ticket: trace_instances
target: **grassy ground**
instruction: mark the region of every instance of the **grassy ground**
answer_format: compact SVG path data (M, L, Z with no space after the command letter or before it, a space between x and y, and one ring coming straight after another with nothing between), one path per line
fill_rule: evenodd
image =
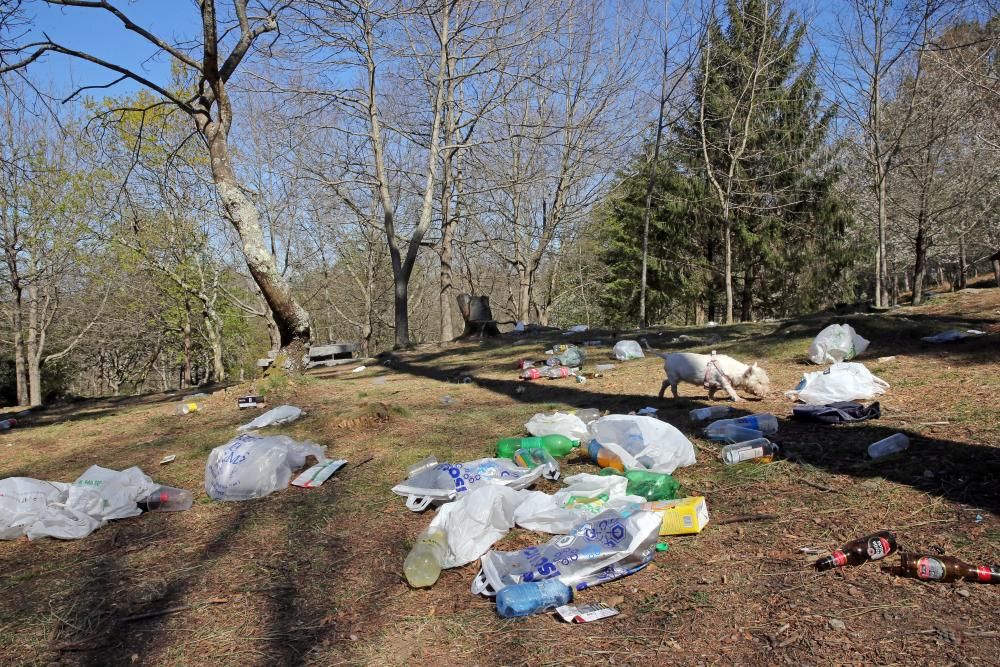
M679 333L722 336L718 351L763 362L776 390L790 389L810 367L803 360L810 340L826 323L845 320L874 342L864 362L893 386L882 400L883 419L852 426L824 427L790 422L791 404L779 391L745 409L774 412L782 420L778 440L789 459L765 465L722 466L686 418L688 410L707 404L704 389L685 385L681 400L657 400L663 364L656 356L619 365L607 375L578 384L567 381L521 383L512 369L516 358L536 358L557 337L434 346L395 356L391 364L358 373L332 369L295 383L269 382L270 401L294 403L308 416L278 431L326 445L330 454L353 462L319 490L288 489L261 500L238 503L211 503L203 492L204 464L210 449L227 441L247 416L234 406L240 387L212 394L203 412L175 417L170 396L95 401L44 411L0 438L0 475L72 480L93 463L117 469L137 465L163 483L197 490L196 505L187 513L146 515L113 523L81 541L0 542L0 664L136 665L415 664L795 664L998 664L1000 588L970 584L931 584L891 577L873 565L820 575L798 548L829 550L854 537L883 528L895 530L906 549L951 554L972 562L1000 562L1000 333L951 345L921 344L920 336L955 327L986 327L1000 323L1000 288L937 296L922 308L899 308L886 315L825 316L731 327L645 332L654 348L683 349L666 343ZM696 442L699 463L675 474L691 494L707 495L712 521L701 535L675 538L647 570L580 594L581 602L613 602L622 614L591 625L565 625L547 615L512 622L497 618L490 602L468 593L476 564L447 571L431 590L410 590L401 575L403 557L430 516L411 514L389 490L415 461L432 454L445 461L485 457L496 438L516 434L534 412L587 406L624 413L652 404ZM866 444L901 430L914 442L908 453L878 463L863 460ZM515 529L497 547L511 550L544 541L548 537ZM775 515L771 520L723 524L723 520L749 514ZM570 458L563 472L596 471L590 463ZM605 362L610 345L593 349L589 364ZM166 453L178 456L168 467L157 464Z

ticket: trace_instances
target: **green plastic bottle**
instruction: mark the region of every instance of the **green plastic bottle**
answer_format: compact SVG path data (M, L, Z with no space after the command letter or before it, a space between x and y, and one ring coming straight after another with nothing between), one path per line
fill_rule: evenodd
M552 434L541 437L506 438L501 440L496 444L497 457L512 459L518 449L533 449L542 448L554 457L564 456L571 452L580 442L558 434Z
M643 496L649 501L670 500L676 499L680 493L680 485L671 475L643 470L632 470L622 473L612 468L606 468L600 471L600 475L623 475L628 479L627 494Z

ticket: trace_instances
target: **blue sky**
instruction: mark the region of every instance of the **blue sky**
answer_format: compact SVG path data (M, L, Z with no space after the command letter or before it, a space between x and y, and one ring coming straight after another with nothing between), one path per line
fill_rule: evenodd
M96 56L132 69L158 83L169 84L170 72L169 59L163 55L150 59L157 49L140 36L125 30L117 19L104 10L50 6L33 2L29 9L35 20L35 38L44 32L56 42L67 47L91 53ZM171 43L195 36L192 30L199 25L198 7L190 0L145 0L141 2L120 2L114 3L135 22ZM96 65L58 54L48 54L42 63L33 68L32 76L39 84L57 94L66 95L78 85L107 84L118 76ZM96 90L89 93L96 97L106 94L121 94L138 89L137 84L123 83L107 91Z

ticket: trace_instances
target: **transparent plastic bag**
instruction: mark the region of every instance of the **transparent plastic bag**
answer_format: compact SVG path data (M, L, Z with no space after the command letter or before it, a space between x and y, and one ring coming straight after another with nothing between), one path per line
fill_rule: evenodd
M242 432L274 425L286 423L296 420L301 416L302 410L294 406L288 405L283 405L274 408L258 416L250 422L239 427L238 430Z
M601 445L620 457L626 470L648 470L669 474L679 467L692 465L696 462L693 444L678 429L667 423L651 417L630 415L608 415L589 424L590 435Z
M526 431L533 436L542 437L555 434L576 440L584 440L588 435L587 426L579 416L558 412L552 413L537 413L529 421L524 424Z
M524 582L537 581L556 577L566 585L578 590L626 576L642 568L652 560L662 520L655 512L620 510L607 510L576 525L569 534L556 537L545 544L512 552L489 551L481 558L481 569L470 588L474 594L494 595L505 587Z
M481 484L498 484L521 490L534 483L544 472L543 465L531 469L518 466L510 459L486 458L459 464L439 463L435 457L430 457L409 468L407 479L392 488L393 492L407 498L406 506L412 511L421 512L433 503L450 502L460 495Z
M632 505L644 503L646 498L627 494L628 479L618 476L605 476L582 473L565 478L566 487L551 495L540 492L533 492L518 506L514 514L514 520L519 526L531 530L554 534L567 534L582 521L609 509L624 510Z
M615 345L613 349L613 353L616 359L620 361L624 361L634 359L643 358L644 354L641 346L637 341L631 340L620 340Z
M871 342L861 337L849 324L833 324L823 329L812 342L809 349L809 360L816 364L836 363L847 361L865 352Z
M318 462L326 461L325 448L310 442L299 442L287 436L264 436L252 433L239 436L222 446L217 447L210 452L205 473L205 487L209 496L215 500L238 501L266 496L289 485L293 471L304 466L307 456L314 456Z

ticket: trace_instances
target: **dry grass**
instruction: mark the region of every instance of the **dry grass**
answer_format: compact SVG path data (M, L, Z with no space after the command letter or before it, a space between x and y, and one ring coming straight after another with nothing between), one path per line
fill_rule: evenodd
M117 469L137 464L163 483L200 490L194 509L180 514L152 514L113 523L79 542L0 542L0 664L160 665L396 664L997 664L1000 589L970 584L933 585L891 577L873 566L817 575L798 547L828 549L869 530L893 528L907 548L953 554L975 562L1000 562L1000 401L1000 346L998 335L948 346L920 344L919 336L958 326L982 327L1000 321L1000 289L935 297L928 306L895 310L891 315L842 317L874 342L866 364L891 384L881 421L834 428L788 422L791 404L778 393L747 408L772 411L783 419L778 439L791 459L767 465L721 466L688 422L685 412L706 402L703 389L687 386L677 402L655 399L663 375L657 357L631 362L582 385L561 381L521 384L512 368L517 357L537 357L553 339L431 346L394 357L392 365L354 374L341 369L271 389L269 401L298 404L309 414L281 431L325 444L331 455L366 464L346 467L319 490L288 489L258 501L213 504L201 492L206 453L229 438L246 416L235 408L235 391L212 394L203 413L175 417L172 397L96 401L42 412L17 430L0 435L0 474L71 480L94 462ZM670 539L670 549L641 573L581 594L583 603L619 598L620 616L587 626L563 625L548 615L510 622L497 618L490 603L467 592L476 566L448 570L433 589L413 592L400 577L403 556L429 516L411 514L389 490L410 464L432 453L444 461L482 457L497 438L517 433L533 412L569 406L625 411L660 405L661 416L690 434L699 447L699 463L676 474L690 492L707 495L713 520L701 535ZM685 331L691 335L721 334L720 351L763 361L776 388L791 388L809 367L800 362L811 337L834 317L809 317L802 320ZM898 430L912 435L912 450L892 461L864 462L865 445ZM515 549L545 538L516 529L498 547ZM721 519L746 514L774 514L777 520L721 525ZM680 332L646 332L654 347ZM588 462L570 459L565 472L594 470ZM593 349L591 363L605 361L607 346ZM173 452L177 462L161 468L156 462ZM845 632L829 628L833 618L844 621Z

